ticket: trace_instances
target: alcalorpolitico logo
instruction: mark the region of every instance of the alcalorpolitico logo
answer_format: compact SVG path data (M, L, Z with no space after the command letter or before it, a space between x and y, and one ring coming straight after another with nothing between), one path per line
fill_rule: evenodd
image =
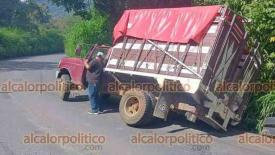
M130 140L132 144L163 144L171 146L173 145L190 144L212 144L213 142L213 138L212 136L207 134L203 134L187 133L178 135L166 134L165 135L156 133L148 134L137 133L136 135L131 136L131 138Z
M258 135L249 133L245 133L243 134L238 136L238 143L243 144L273 144L274 146L275 142L275 138L270 137L262 135Z
M43 134L39 134L31 133L29 134L24 136L23 143L26 144L60 144L64 145L69 144L105 144L106 142L106 137L102 135L97 135L90 133L79 133L75 135L53 135L49 133Z

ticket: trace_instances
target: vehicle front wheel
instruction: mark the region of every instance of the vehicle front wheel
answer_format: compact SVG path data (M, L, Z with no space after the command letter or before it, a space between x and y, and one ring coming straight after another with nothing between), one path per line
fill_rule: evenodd
M60 98L64 101L68 100L70 95L70 88L71 80L69 75L68 74L64 74L62 75L61 75L60 79L59 83L60 81L60 86L58 90Z
M135 126L136 127L145 125L149 123L150 123L153 118L154 103L153 102L148 92L143 92L145 91L133 89L128 91L122 96L119 107L119 111L122 119L125 123L131 126Z

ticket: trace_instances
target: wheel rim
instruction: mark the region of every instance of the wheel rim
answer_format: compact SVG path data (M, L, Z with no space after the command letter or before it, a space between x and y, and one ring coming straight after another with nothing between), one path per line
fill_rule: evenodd
M125 108L124 107L125 114L129 116L133 116L137 114L139 112L140 108L140 103L137 97L131 96L133 97L129 97L126 101Z

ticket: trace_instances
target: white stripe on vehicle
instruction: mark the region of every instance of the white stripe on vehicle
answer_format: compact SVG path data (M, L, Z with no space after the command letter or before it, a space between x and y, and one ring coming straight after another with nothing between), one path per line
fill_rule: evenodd
M180 46L179 51L180 52L185 52L186 48L186 45L170 45L168 49L168 51L173 52L177 52L178 46ZM141 49L141 44L139 43L135 43L133 46L132 43L127 43L125 47L126 50L132 48L130 49L137 50ZM199 51L199 46L190 46L190 48L188 52L193 53L198 53ZM154 46L153 49L151 44L145 44L143 48L143 50L149 51L151 48L153 51L157 49ZM204 53L208 53L210 49L210 47L208 46L202 46L201 52ZM123 43L119 43L117 44L112 48L115 49L122 49L123 47ZM161 44L157 45L162 49L165 50L165 49L167 45L165 44Z
M213 34L217 32L218 26L217 24L213 25L209 28L209 29L207 33Z
M186 90L186 92L191 93L195 93L198 89L200 85L201 80L199 79L189 78L173 76L157 74L153 73L149 73L134 71L125 70L110 68L105 68L104 71L106 71L120 73L131 75L135 75L151 77L156 78L154 79L160 78L172 80L178 80L183 85L189 85L190 87L190 89L188 90Z
M141 66L138 68L144 69L155 70L155 64L157 69L159 64L160 63L147 62L143 62L139 61L137 65L137 66ZM163 64L161 67L161 71L166 72L175 72L175 67L176 67L175 65L167 64ZM120 65L127 67L134 67L135 63L135 61L133 60L126 60ZM181 73L188 74L192 75L193 73L183 67L181 71ZM110 65L116 65L117 61L117 59L111 59L107 66ZM193 66L188 66L188 67L193 69L193 70L197 71L198 68ZM141 65L139 64L142 63ZM201 69L203 69L202 67Z

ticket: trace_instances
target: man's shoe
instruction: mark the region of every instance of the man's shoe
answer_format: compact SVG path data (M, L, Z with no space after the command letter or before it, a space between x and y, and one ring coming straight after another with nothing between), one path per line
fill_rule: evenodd
M94 112L88 111L88 115L89 114L93 115L91 114L95 115L98 115L99 113L98 112Z
M99 110L98 112L99 114L103 114L104 112L104 110Z

